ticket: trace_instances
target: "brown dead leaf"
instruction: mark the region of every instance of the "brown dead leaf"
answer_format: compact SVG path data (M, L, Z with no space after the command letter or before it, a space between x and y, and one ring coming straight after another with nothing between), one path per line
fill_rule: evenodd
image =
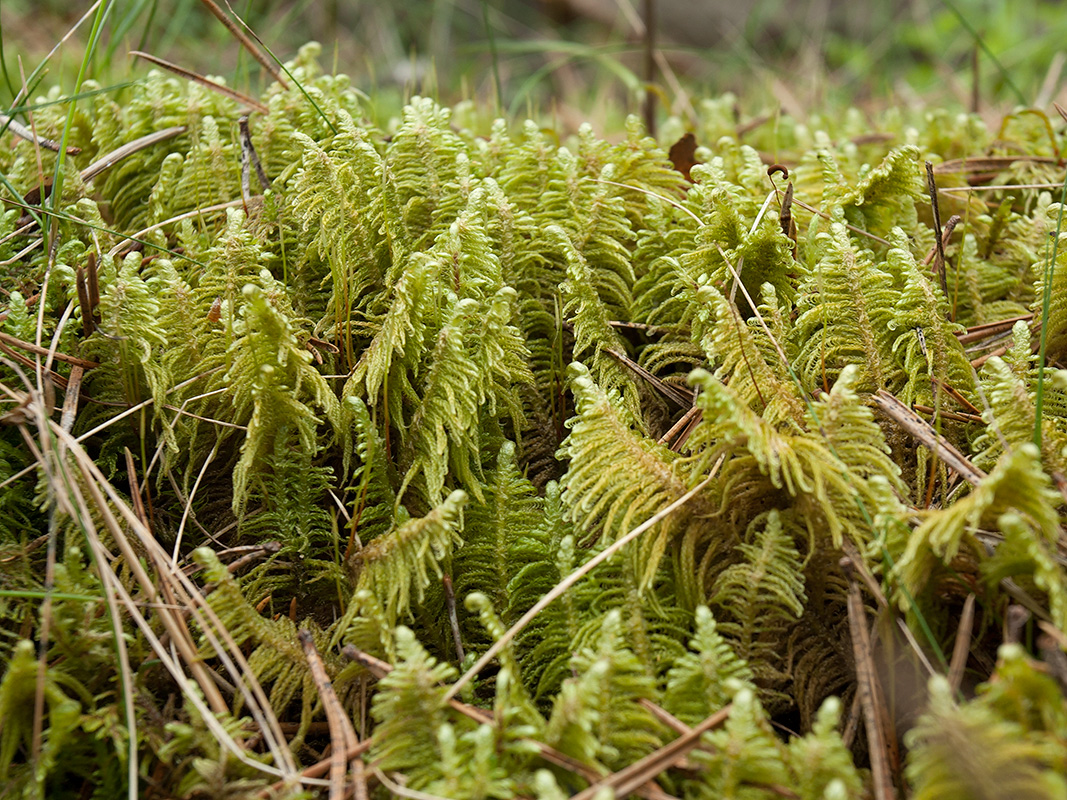
M668 156L675 169L684 175L687 180L691 181L690 169L698 163L695 159L697 145L694 133L686 133L670 148Z

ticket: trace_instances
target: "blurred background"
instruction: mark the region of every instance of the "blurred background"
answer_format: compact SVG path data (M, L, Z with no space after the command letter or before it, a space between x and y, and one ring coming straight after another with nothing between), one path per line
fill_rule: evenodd
M414 94L426 94L452 105L467 99L497 105L504 114L536 116L551 115L566 128L586 119L611 127L626 113L639 111L650 74L661 109L683 116L692 99L735 92L749 113L778 109L797 115L849 106L926 105L978 110L992 119L1018 105L1046 106L1063 93L1067 19L1060 3L1037 0L911 0L852 2L845 0L413 0L388 5L377 0L230 0L230 10L245 20L280 59L287 60L309 39L322 43L322 67L345 73L385 111ZM129 79L132 49L141 49L201 73L224 77L232 86L262 88L263 74L199 0L127 0L112 3L101 46L94 48L91 76L100 81ZM28 74L92 4L75 0L1 0L0 5L0 105L9 105L20 84L20 69ZM43 85L72 85L92 26L86 22L52 58ZM645 22L650 9L655 21L653 64L649 69Z

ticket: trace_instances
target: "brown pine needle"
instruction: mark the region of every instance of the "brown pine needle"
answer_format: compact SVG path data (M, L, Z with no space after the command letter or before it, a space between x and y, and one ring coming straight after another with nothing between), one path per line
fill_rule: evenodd
M600 780L602 776L589 766L566 755L548 745L533 739L523 740L536 747L540 756L547 762L577 774L590 783ZM341 650L344 656L360 664L377 679L381 679L392 671L392 665L351 645L347 645ZM449 707L480 724L491 724L494 720L492 713L450 698ZM641 789L635 792L648 800L657 800Z
M298 774L300 779L310 781L320 778L329 772L332 761L332 755L306 768ZM371 742L368 738L353 745L344 753L344 757L349 760L359 758L370 749ZM257 798L269 798L274 796L278 791L286 786L286 781L278 781L270 786L261 790L258 794Z
M984 421L980 415L947 411L943 410L937 411L932 407L916 403L913 407L916 412L927 415L932 416L936 413L943 419L964 422L980 424L984 424Z
M982 412L954 387L936 378L930 378L934 385L944 390L949 397L963 408L966 413L980 418Z
M678 386L664 381L622 353L610 348L605 348L604 351L634 372L662 394L682 408L688 408L692 406L694 394L692 390L685 387Z
M681 432L687 430L694 422L702 419L702 410L694 405L682 415L679 419L658 441L659 444L665 444L669 442ZM680 436L678 440L671 448L677 451L680 448L686 437Z

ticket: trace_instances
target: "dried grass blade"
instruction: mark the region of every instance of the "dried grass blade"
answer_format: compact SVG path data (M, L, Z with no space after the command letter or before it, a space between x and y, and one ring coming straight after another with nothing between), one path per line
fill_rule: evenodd
M89 304L89 310L95 322L96 309L99 305L100 299L96 253L92 252L88 255L86 268L87 276L87 284Z
M137 478L136 466L133 455L129 448L125 447L124 452L131 497L134 507L134 511L142 522L147 526L148 520L145 510L140 488L140 483Z
M891 243L883 238L846 223L845 227L852 232L878 242L888 247L892 246ZM826 220L833 221L831 215L825 212L821 211L806 203L794 197L792 203L797 206Z
M458 661L462 663L465 656L457 613L453 583L450 575L446 573L441 576L447 615Z
M88 182L104 171L120 161L135 153L161 142L175 137L187 131L187 126L174 126L138 138L119 147L100 158L80 172L83 182ZM97 288L96 300L99 300Z
M231 742L235 754L255 769L290 778L295 777L296 767L265 693L257 681L242 652L198 589L180 570L168 568L166 555L152 533L137 517L76 440L54 423L49 422L49 428L61 441L62 445L75 460L96 505L128 562L131 572L151 600L158 603L158 587L141 565L127 538L127 526L137 538L157 573L160 588L173 597L172 590L181 594L181 603L165 600L158 610L162 612L173 606L174 618L160 612L160 618L177 645L181 647L182 631L189 635L180 610L187 609L207 640L235 681L245 700L246 706L259 726L279 768L248 760L238 746ZM169 650L161 645L150 624L144 619L131 599L124 599L157 654L180 683L186 679L179 667L171 661ZM182 654L208 697L215 696L221 710L228 710L196 650ZM229 740L229 735L205 705L206 721L219 736ZM111 508L127 523L120 526ZM193 703L201 703L197 698L189 696Z
M138 241L151 232L167 225L208 214L242 206L244 200L235 200L211 206L196 209L157 223L128 236L117 244L109 251L108 255L114 257L122 250L127 241Z
M301 629L297 635L302 647L327 718L331 743L329 800L341 800L345 794L346 754L351 747L358 739L352 726L336 695L328 674L315 646L311 633L305 629ZM353 767L356 763L363 764L359 758L353 760Z
M708 485L714 478L725 456L720 456L710 473L695 487L620 538L613 544L574 571L547 593L497 641L491 646L473 666L450 687L445 697L450 700L494 658L502 651L504 647L546 607L560 597L569 589L597 566L610 558L643 533L684 505Z
M86 338L92 335L95 329L95 324L91 310L88 288L85 275L85 271L82 267L78 267L76 271L76 287L79 306L82 312L82 318L83 334Z
M873 782L873 797L877 800L893 800L894 796L885 729L885 710L873 660L866 615L858 583L855 578L852 559L845 557L840 561L848 579L848 616L853 648L858 694L863 711Z
M37 417L36 421L44 450L36 452L40 466L48 478L56 504L79 523L92 549L97 552L101 549L92 516L83 499L77 482L69 472L69 466L64 457L63 448L53 449L55 442L48 434L49 428L48 412L41 403L36 403ZM105 559L101 559L98 554L95 558L114 635L113 639L116 652L121 696L128 737L128 771L132 787L136 787L136 777L138 773L137 726L134 700L134 681L117 601L118 593L114 588L119 582ZM49 572L53 567L55 552L54 531L48 536L49 556ZM42 606L51 606L51 591L46 595ZM48 621L46 609L42 608L43 627ZM41 637L43 642L46 635L43 631ZM135 797L135 791L131 790L130 796ZM46 649L42 644L42 657ZM47 584L51 585L50 577Z
M893 395L883 389L879 389L872 397L878 407L910 435L944 461L947 466L955 471L971 484L975 485L987 475L978 468L930 425Z
M205 87L263 114L269 113L269 109L263 104L247 95L211 80L204 76L158 57L139 51L130 51L130 55L144 59L154 64Z
M943 194L970 193L984 191L1004 191L1023 190L1046 189L1059 189L1063 187L1063 183L1041 183L1039 184L1009 184L955 187L947 187L939 188L938 192Z
M61 148L60 144L50 139L36 135L33 131L20 124L17 120L0 113L0 127L5 127L18 137L31 142L38 146L58 153ZM81 153L81 148L69 145L66 149L67 155L77 155Z
M75 365L71 370L61 416L61 426L65 431L70 432L75 421L84 371L82 367Z
M397 796L407 798L410 800L450 800L438 795L434 795L416 790L410 789L397 782L392 780L381 771L378 767L373 767L374 774L384 787Z
M945 161L933 167L934 174L963 174L1005 171L1018 162L1024 162L1038 164L1058 164L1058 159L1051 157L1014 155L1010 156L985 156L967 157Z
M42 246L43 242L43 239L37 239L28 245L9 259L0 262L0 266L8 266L21 260L25 256ZM35 226L37 223L31 223L31 226Z
M935 247L936 251L936 257L935 268L943 294L947 299L948 295L947 281L945 273L944 236L949 232L942 229L940 210L937 194L937 187L932 163L928 161L925 164L928 183L928 191L932 208L936 233Z
M961 685L969 654L974 619L975 595L970 592L965 601L958 628L951 659L948 680L953 693L958 692Z

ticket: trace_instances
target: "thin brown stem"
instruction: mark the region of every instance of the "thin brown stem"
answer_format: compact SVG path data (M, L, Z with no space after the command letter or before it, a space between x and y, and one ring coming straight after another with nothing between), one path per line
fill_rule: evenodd
M201 0L202 4L218 19L263 68L267 70L284 89L288 89L288 86L276 64L262 52L222 10L213 0Z

